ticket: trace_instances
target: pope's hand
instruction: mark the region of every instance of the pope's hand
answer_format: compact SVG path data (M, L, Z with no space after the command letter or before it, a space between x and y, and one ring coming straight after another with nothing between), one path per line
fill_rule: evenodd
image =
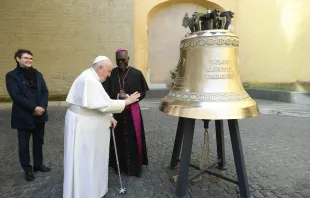
M139 98L141 96L140 93L136 92L132 94L125 100L125 104L126 106L134 103L139 101L138 97Z
M114 129L115 129L116 125L117 125L117 121L113 118L112 117L111 124L111 128Z

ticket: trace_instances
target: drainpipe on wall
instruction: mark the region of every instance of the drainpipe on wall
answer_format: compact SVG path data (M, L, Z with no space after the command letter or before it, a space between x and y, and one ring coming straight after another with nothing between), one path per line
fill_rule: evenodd
M147 83L150 88L151 83L150 82L150 68L147 68L147 71L146 76L147 74L146 79Z

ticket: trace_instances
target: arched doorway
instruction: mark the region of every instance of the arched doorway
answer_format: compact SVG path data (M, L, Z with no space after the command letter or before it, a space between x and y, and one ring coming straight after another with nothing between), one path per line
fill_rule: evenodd
M174 69L179 59L179 50L180 42L184 37L186 33L190 31L189 29L182 26L182 21L186 12L191 16L193 12L206 12L207 8L213 9L218 7L223 9L215 3L205 2L205 5L183 2L174 2L163 6L158 4L159 8L154 8L150 11L148 25L148 75L151 88L168 88L171 84L170 70Z

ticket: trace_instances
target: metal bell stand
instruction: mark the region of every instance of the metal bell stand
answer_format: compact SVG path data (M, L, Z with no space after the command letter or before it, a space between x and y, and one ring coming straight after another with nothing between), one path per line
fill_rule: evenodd
M240 136L238 120L234 119L228 121L228 123L232 146L234 159L238 181L215 172L212 169L216 164L218 169L225 169L225 152L224 137L223 120L215 120L217 149L217 161L207 168L202 170L202 171L189 179L192 180L205 173L216 176L227 181L238 185L240 192L240 198L249 198L250 194L247 175L244 159L241 140ZM201 169L197 166L190 164L190 160L191 156L193 139L195 124L195 119L179 117L176 135L174 145L173 151L170 164L170 169L176 169L179 161L180 163L180 167L179 171L176 191L175 195L179 198L185 197L187 192L188 176L189 166L199 170ZM204 120L204 128L207 129L210 120ZM179 159L181 148L182 144L182 148L181 159Z

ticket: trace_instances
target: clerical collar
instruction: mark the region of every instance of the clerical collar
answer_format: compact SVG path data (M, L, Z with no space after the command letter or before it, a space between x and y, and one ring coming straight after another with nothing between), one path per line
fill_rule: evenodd
M122 72L124 72L128 70L130 66L129 65L124 69L117 68Z

